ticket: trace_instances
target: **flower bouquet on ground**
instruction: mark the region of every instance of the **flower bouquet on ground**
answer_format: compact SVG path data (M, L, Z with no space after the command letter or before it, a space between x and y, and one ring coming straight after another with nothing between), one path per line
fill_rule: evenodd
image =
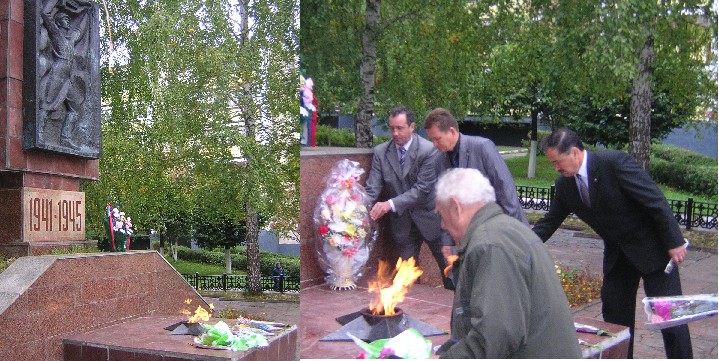
M206 331L198 337L194 338L194 347L203 348L238 351L244 351L256 347L269 347L267 339L261 334L255 333L245 333L235 334L232 329L224 321L220 321L213 325L200 324Z
M121 211L116 207L113 208L110 203L107 203L105 222L108 232L108 236L111 241L111 251L124 251L130 249L130 237L134 234L134 230L131 218Z
M356 281L361 277L363 269L369 257L370 252L376 238L376 232L369 216L368 205L368 197L362 186L358 183L360 176L364 171L357 162L344 159L337 163L330 173L326 180L326 187L319 197L315 208L313 217L317 239L317 250L319 258L319 263L327 275L324 280L335 290L350 290L356 287Z
M698 295L687 295L660 297L645 297L642 301L644 305L644 309L648 319L647 328L654 330L658 330L683 324L693 321L716 315L717 313L717 294L702 294Z
M413 328L409 328L396 336L389 339L379 339L369 343L365 342L349 333L346 334L363 350L356 359L386 359L390 358L413 359L429 359L432 354L432 342L422 336L422 334Z

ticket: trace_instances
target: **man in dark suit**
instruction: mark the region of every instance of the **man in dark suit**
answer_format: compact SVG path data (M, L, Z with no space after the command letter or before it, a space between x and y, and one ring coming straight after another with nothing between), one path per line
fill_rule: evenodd
M682 294L678 266L667 275L664 270L670 260L678 265L683 261L687 253L681 232L665 197L650 176L628 154L618 151L587 152L575 131L561 127L544 140L543 148L548 159L561 175L555 182L556 192L549 211L533 228L543 241L548 240L568 215L572 212L589 225L604 240L603 283L601 291L602 311L605 321L630 327L631 338L628 357L632 359L637 288L642 278L646 296L673 296ZM692 347L687 324L662 330L667 358L692 358Z
M375 203L370 211L370 218L376 220L389 213L391 230L393 236L396 255L404 259L414 257L417 261L422 241L426 242L438 265L443 278L445 288L452 288L451 280L444 277L443 271L446 266L445 255L449 254L453 243L449 235L441 231L439 217L434 211L434 187L437 177L434 165L437 153L430 142L414 133L415 123L413 112L405 107L396 107L389 113L389 124L392 140L378 145L374 149L372 166L367 179L365 189L371 201L375 202L384 189L390 199Z
M427 132L429 139L440 152L446 153L439 156L436 162L437 174L441 175L445 170L452 168L471 168L479 170L484 176L488 178L496 193L496 201L506 213L523 223L528 225L528 221L520 203L513 178L506 164L492 141L484 137L461 134L458 129L458 122L448 110L442 108L438 108L430 112L424 121L424 127Z

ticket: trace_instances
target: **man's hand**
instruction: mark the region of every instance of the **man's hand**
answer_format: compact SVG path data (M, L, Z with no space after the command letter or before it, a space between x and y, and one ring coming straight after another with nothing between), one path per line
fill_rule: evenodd
M688 252L685 246L683 245L678 247L677 247L668 251L669 254L673 262L677 265L681 264L686 256L687 252Z
M377 202L372 208L370 212L370 216L372 220L376 221L390 211L391 211L391 207L388 200L383 202Z

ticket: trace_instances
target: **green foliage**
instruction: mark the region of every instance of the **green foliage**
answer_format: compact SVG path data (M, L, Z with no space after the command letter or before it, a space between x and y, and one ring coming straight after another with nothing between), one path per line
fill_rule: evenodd
M300 268L299 269L300 262L299 257L282 255L261 251L260 254L260 269L262 275L271 275L276 261L282 262L283 267L287 276L299 276ZM178 259L222 266L225 264L225 258L224 251L194 250L180 246L178 249ZM246 251L244 247L238 247L232 251L232 269L245 270L247 265Z
M707 166L712 166L717 167L717 160L673 145L665 144L652 144L652 153L653 159L661 159L670 162L698 166L702 167Z
M351 129L344 128L340 129L324 125L318 125L317 130L317 145L320 146L355 147L355 136ZM373 136L373 146L390 140L390 136Z
M590 144L601 144L618 149L627 144L632 83L637 75L638 54L650 33L654 37L652 138L659 139L669 129L699 118L697 113L716 106L717 90L716 75L707 69L716 63L716 54L710 50L716 41L717 14L706 1L662 2L646 0L594 1L542 1L522 2L507 0L490 2L451 0L402 0L382 3L375 88L375 113L380 114L399 103L410 106L420 118L431 108L446 107L459 119L471 113L487 117L511 116L524 117L534 111L553 126L568 124L580 129ZM316 80L316 91L323 113L339 107L343 112L354 113L360 92L358 65L361 59L360 35L363 27L364 1L302 0L301 5L302 69Z
M324 125L318 125L316 135L317 145L320 146L354 147L355 141L355 136L351 129L343 128L345 129L340 129Z
M203 222L214 223L228 217L242 219L249 204L262 214L272 214L272 228L281 232L295 229L299 204L299 146L295 139L296 125L293 117L296 112L298 31L297 26L298 4L297 0L253 1L244 9L235 2L207 0L183 0L149 1L118 0L107 3L115 52L110 52L109 31L101 31L101 93L104 107L102 154L99 165L99 180L85 184L88 234L103 235L102 219L107 201L117 205L132 216L138 233L146 233L155 228L169 241L188 236L192 218L201 218ZM235 158L242 158L244 167L238 165Z
M563 125L571 127L578 133L585 144L602 146L613 149L624 149L630 137L629 125L631 97L620 99L610 100L598 106L593 104L589 99L578 100L573 111L563 118ZM675 104L670 104L668 94L655 92L652 99L651 138L656 141L664 138L678 125L692 119L694 108L690 111Z
M649 168L649 172L655 181L661 183L695 194L713 199L717 199L717 191L718 183L717 176L718 168L716 160L673 146L663 145L654 145L652 148L652 156Z
M13 257L10 258L7 258L4 254L0 254L0 272L4 271L7 268L17 259Z

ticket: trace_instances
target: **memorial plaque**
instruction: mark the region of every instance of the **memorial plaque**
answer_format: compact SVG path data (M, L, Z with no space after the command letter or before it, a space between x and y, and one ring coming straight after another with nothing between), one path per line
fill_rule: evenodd
M76 241L85 239L85 196L84 192L63 191L34 188L23 188L23 241L27 242L48 241Z
M91 0L25 0L24 48L23 53L23 149L38 149L95 159L100 158L101 118L99 56L99 6Z

